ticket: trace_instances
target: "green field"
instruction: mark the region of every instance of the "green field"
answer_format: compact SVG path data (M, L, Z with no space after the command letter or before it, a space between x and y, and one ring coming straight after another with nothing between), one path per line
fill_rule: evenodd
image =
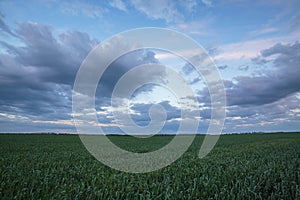
M223 135L212 152L202 160L197 157L203 136L197 136L193 144L185 154L170 166L154 172L142 174L131 174L114 170L102 164L90 155L82 144L78 136L74 135L0 135L1 160L0 169L1 178L0 199L300 199L300 133L276 133L270 134ZM173 137L167 136L156 136L146 139L135 139L124 136L110 136L111 140L116 144L125 149L136 152L148 152L161 147L170 141Z

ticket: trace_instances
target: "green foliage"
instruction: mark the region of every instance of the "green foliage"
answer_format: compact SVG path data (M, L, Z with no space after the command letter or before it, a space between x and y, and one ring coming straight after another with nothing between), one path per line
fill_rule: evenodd
M223 135L217 145L209 155L202 160L197 157L204 136L197 136L193 144L183 156L171 165L160 170L144 174L132 174L116 171L102 164L91 156L83 146L78 136L73 135L0 135L0 170L1 178L0 199L300 199L300 133L282 133L274 134ZM124 136L110 136L110 139L121 147L136 152L149 152L161 147L173 139L169 136L157 136L146 139L135 139Z

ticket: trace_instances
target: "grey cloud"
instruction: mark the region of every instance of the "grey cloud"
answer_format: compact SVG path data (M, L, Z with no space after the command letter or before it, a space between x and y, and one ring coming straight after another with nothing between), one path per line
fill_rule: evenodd
M204 70L201 71L203 74L199 74L197 70L189 63L186 63L181 69L182 72L185 78L187 78L188 83L191 85L198 83L202 81L203 81L203 79L201 75L205 75L204 74L203 72L205 72L205 74L209 74Z
M249 66L247 65L242 65L237 68L242 71L247 71L249 68Z
M137 66L144 64L154 63L158 63L158 61L155 57L155 55L153 52L146 50L137 50L128 53L115 60L106 70L103 74L100 80L97 90L97 97L110 97L115 86L120 78L130 70ZM132 74L126 84L131 84L131 81L135 83L149 81L153 81L160 77L162 78L165 76L164 69L160 71L156 71L154 72L150 70L143 69L143 73L136 74ZM152 86L147 87L143 87L144 91L146 89L151 90ZM128 85L124 85L124 87L128 87ZM123 94L118 94L121 95Z
M150 107L154 105L155 104L145 104L139 103L141 104L135 104L130 108L133 110L138 114L132 114L131 116L133 120L137 125L144 126L149 124L150 120L149 111ZM159 103L165 110L167 115L166 117L166 121L167 120L164 128L162 129L167 130L167 129L176 130L176 127L178 124L178 122L174 123L177 124L176 126L170 126L170 123L175 124L172 122L172 119L180 118L181 116L181 110L178 108L171 105L169 101L164 101Z
M205 87L205 88L198 92L197 97L198 102L204 106L202 107L210 107L211 105L211 100L209 91L207 87Z
M290 44L284 45L280 43L279 43L268 49L262 50L261 53L262 57L267 57L276 54L280 54L280 56L279 60L282 60L283 58L283 56L288 56L292 57L299 56L300 49L300 45L299 42L295 42L294 44Z
M66 31L56 36L53 33L53 28L48 25L43 25L31 22L25 23L17 23L18 27L15 32L17 36L24 44L24 46L15 46L2 41L0 43L8 52L0 54L0 113L5 113L25 116L32 120L67 120L71 119L71 109L72 101L71 99L73 83L75 79L76 73L85 57L97 44L97 40L90 38L88 34L76 31ZM135 66L148 63L158 63L153 52L145 50L137 50L123 56L113 62L108 68L103 75L98 88L100 92L96 99L96 105L101 108L102 105L108 105L110 102L110 96L114 86L119 78ZM163 75L164 70L153 73L136 74L131 78L151 80L154 77ZM103 115L98 115L99 120L104 123L112 123L109 112ZM27 127L28 121L22 124ZM151 91L151 86L146 89ZM7 127L11 123L6 123ZM4 126L0 130L5 130ZM52 123L51 127L55 126Z
M263 131L263 123L270 123L272 127L271 131L272 130L276 131L277 127L276 126L282 127L286 130L295 130L299 129L299 116L297 116L297 113L293 113L292 110L299 108L300 99L295 96L297 95L292 95L285 98L272 103L260 105L248 106L244 107L236 106L231 106L227 107L228 112L227 114L227 118L225 126L227 130L233 131L232 127L239 127L239 131L244 131L249 130L253 131L253 127L255 126L257 131ZM285 123L290 125L284 125Z
M193 71L194 73L195 69L190 63L186 63L182 68L182 72L183 71L185 75L190 75Z
M41 25L30 22L26 23L19 23L17 31L18 37L27 45L23 47L18 47L7 45L6 46L12 54L16 56L15 60L25 67L34 67L36 72L41 72L35 75L45 82L61 83L66 84L72 84L77 70L81 63L88 53L97 43L97 41L90 39L86 33L76 32L66 32L61 34L57 37L54 37L52 33L52 27L45 25Z
M251 61L255 64L259 65L263 65L269 62L264 58L261 57L263 56L256 56L258 57L251 58Z
M229 67L227 66L229 65L222 65L218 66L218 69L223 70L224 70Z
M48 120L70 119L71 107L71 91L76 72L82 61L90 50L97 44L96 40L91 40L86 33L76 32L65 32L56 37L53 34L52 27L29 22L27 23L17 23L18 27L15 32L25 45L23 46L14 46L1 41L1 45L7 49L7 53L0 54L0 112L26 116L31 119Z
M229 80L223 80L226 91L227 99L227 106L238 106L238 110L243 108L240 107L253 107L272 103L288 97L300 91L300 81L299 77L300 73L300 45L298 41L297 43L284 45L282 44L277 44L270 48L262 51L260 57L256 57L255 63L258 64L256 60L264 60L268 58L268 63L272 65L272 69L264 70L261 74L249 76L236 76L233 81ZM209 92L206 88L198 93L198 101L204 105L204 107L210 107L210 96ZM276 57L272 60L270 60L270 56L276 55ZM237 112L236 115L240 115Z
M197 83L203 80L199 77L198 77L196 78L195 78L191 81L188 83L192 85Z
M138 114L133 114L132 117L134 120L135 121L139 123L139 121L144 122L149 122L150 118L148 114L150 107L154 105L155 104L146 104L138 103L140 104L135 104L130 108L133 110ZM181 113L180 109L171 105L169 101L164 101L159 103L162 107L163 106L166 111L167 115L167 120L169 120L174 118L178 118L182 115L179 113Z
M269 76L251 77L237 77L234 79L238 82L231 88L227 88L227 99L229 105L238 105L242 106L253 105L260 105L270 103L276 101L289 95L300 90L298 87L293 84L297 84L287 80L273 80L279 78L274 75L267 75Z
M198 131L201 132L205 132L207 128L207 124L206 120L211 118L211 112L210 108L201 108L200 112L197 110L181 110L185 108L181 108L174 106L172 106L169 101L165 101L158 103L165 109L166 113L166 119L164 127L161 130L162 134L163 133L171 132L174 133L179 130L178 129L180 124L183 123L188 123L192 121L198 120L191 118L185 118L182 116L182 112L188 113L190 113L186 115L188 116L201 116L201 120L197 122L201 123L200 124ZM135 104L130 108L135 111L136 114L132 114L131 116L133 120L137 125L144 126L148 125L150 120L149 114L148 114L150 107L154 105L155 104ZM188 130L184 130L182 131L187 131L188 133Z
M231 82L230 87L227 86L227 99L229 105L238 105L242 106L253 105L261 105L271 103L279 100L299 91L300 91L300 81L299 77L300 73L300 46L299 42L295 42L297 43L287 45L277 44L270 48L262 51L261 54L262 59L266 58L275 54L279 55L272 61L274 70L268 71L263 75L257 76L241 76L235 77L235 82Z

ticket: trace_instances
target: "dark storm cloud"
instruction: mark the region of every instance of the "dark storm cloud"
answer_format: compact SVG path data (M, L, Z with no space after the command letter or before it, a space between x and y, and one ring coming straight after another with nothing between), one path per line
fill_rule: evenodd
M73 31L65 32L54 38L53 32L51 27L47 25L41 25L31 22L26 23L19 23L18 28L16 32L21 40L25 43L24 47L13 48L9 50L16 55L16 60L25 66L32 66L43 69L44 73L37 74L45 81L50 82L68 84L72 84L77 70L81 63L88 53L97 43L97 41L90 39L87 33Z
M97 44L97 40L91 40L87 33L75 32L65 32L55 37L53 33L52 27L29 22L27 23L17 23L18 27L15 32L17 37L23 42L24 46L13 46L1 40L1 44L8 52L0 54L0 110L3 112L19 115L30 116L32 120L37 116L40 120L51 119L70 119L71 105L71 91L73 82L77 71L82 61L91 49Z
M299 42L295 42L297 43L284 45L282 44L277 44L270 48L262 51L260 57L255 60L263 60L271 56L275 55L277 57L271 61L270 61L274 68L273 70L265 71L263 75L255 76L239 76L234 78L234 82L227 81L225 84L226 88L228 105L238 105L242 106L257 105L261 105L271 103L279 100L299 91L300 91L300 46Z
M22 46L17 46L10 44L5 41L0 41L0 45L6 50L6 53L0 53L0 113L9 114L28 117L28 121L24 121L23 125L26 127L32 121L71 120L72 93L72 89L76 74L82 62L90 51L97 45L98 41L91 39L88 34L76 31L65 31L55 36L52 26L30 22L18 23L15 31L11 31L8 26L1 26L6 28L7 32L14 32L18 38L22 41ZM121 57L111 64L102 76L99 89L101 93L96 100L100 106L110 103L110 97L113 87L121 76L135 66L147 63L158 63L153 52L142 50L138 50ZM148 74L146 70L145 74L133 74L133 78L150 80L154 77L163 75L163 71ZM111 123L112 121L108 114L98 114L99 120L103 123ZM56 124L50 123L49 127L58 127L63 128L64 124ZM8 126L12 124L11 122L1 121ZM46 123L39 122L32 125L41 125ZM66 127L71 126L66 123ZM151 90L150 86L147 90Z

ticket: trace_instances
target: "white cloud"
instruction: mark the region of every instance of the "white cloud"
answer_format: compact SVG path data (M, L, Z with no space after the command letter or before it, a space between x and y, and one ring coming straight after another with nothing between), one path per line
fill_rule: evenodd
M36 123L42 123L51 124L68 125L73 126L74 124L73 120L34 120L31 122Z
M162 19L166 21L167 23L176 22L182 21L183 17L183 15L178 11L174 2L175 1L167 0L154 0L150 1L136 0L132 0L131 2L136 9L141 12L147 15L149 18L154 19Z
M114 0L110 2L110 6L111 6L120 10L123 11L127 12L127 8L125 3L121 0Z
M180 0L179 3L182 7L184 7L185 10L189 12L194 12L195 10L196 5L197 7L197 1L195 0Z
M60 8L62 12L68 15L74 15L72 16L82 15L86 16L90 18L96 18L101 17L106 10L103 8L102 7L89 4L90 3L82 2L75 1L73 2L66 2L62 4L61 8Z
M184 22L177 23L168 27L168 28L172 29L177 30L186 34L191 35L196 35L201 36L211 34L209 29L209 25L212 23L213 19L213 17L204 17L203 19L197 20L192 21Z
M202 3L206 5L207 6L212 6L212 0L202 0Z
M252 31L251 33L253 36L257 36L266 34L271 33L278 31L278 29L273 27L268 27L270 28L264 28Z
M28 120L29 118L25 116L12 114L2 113L0 113L0 118L4 117L4 118L12 120Z

